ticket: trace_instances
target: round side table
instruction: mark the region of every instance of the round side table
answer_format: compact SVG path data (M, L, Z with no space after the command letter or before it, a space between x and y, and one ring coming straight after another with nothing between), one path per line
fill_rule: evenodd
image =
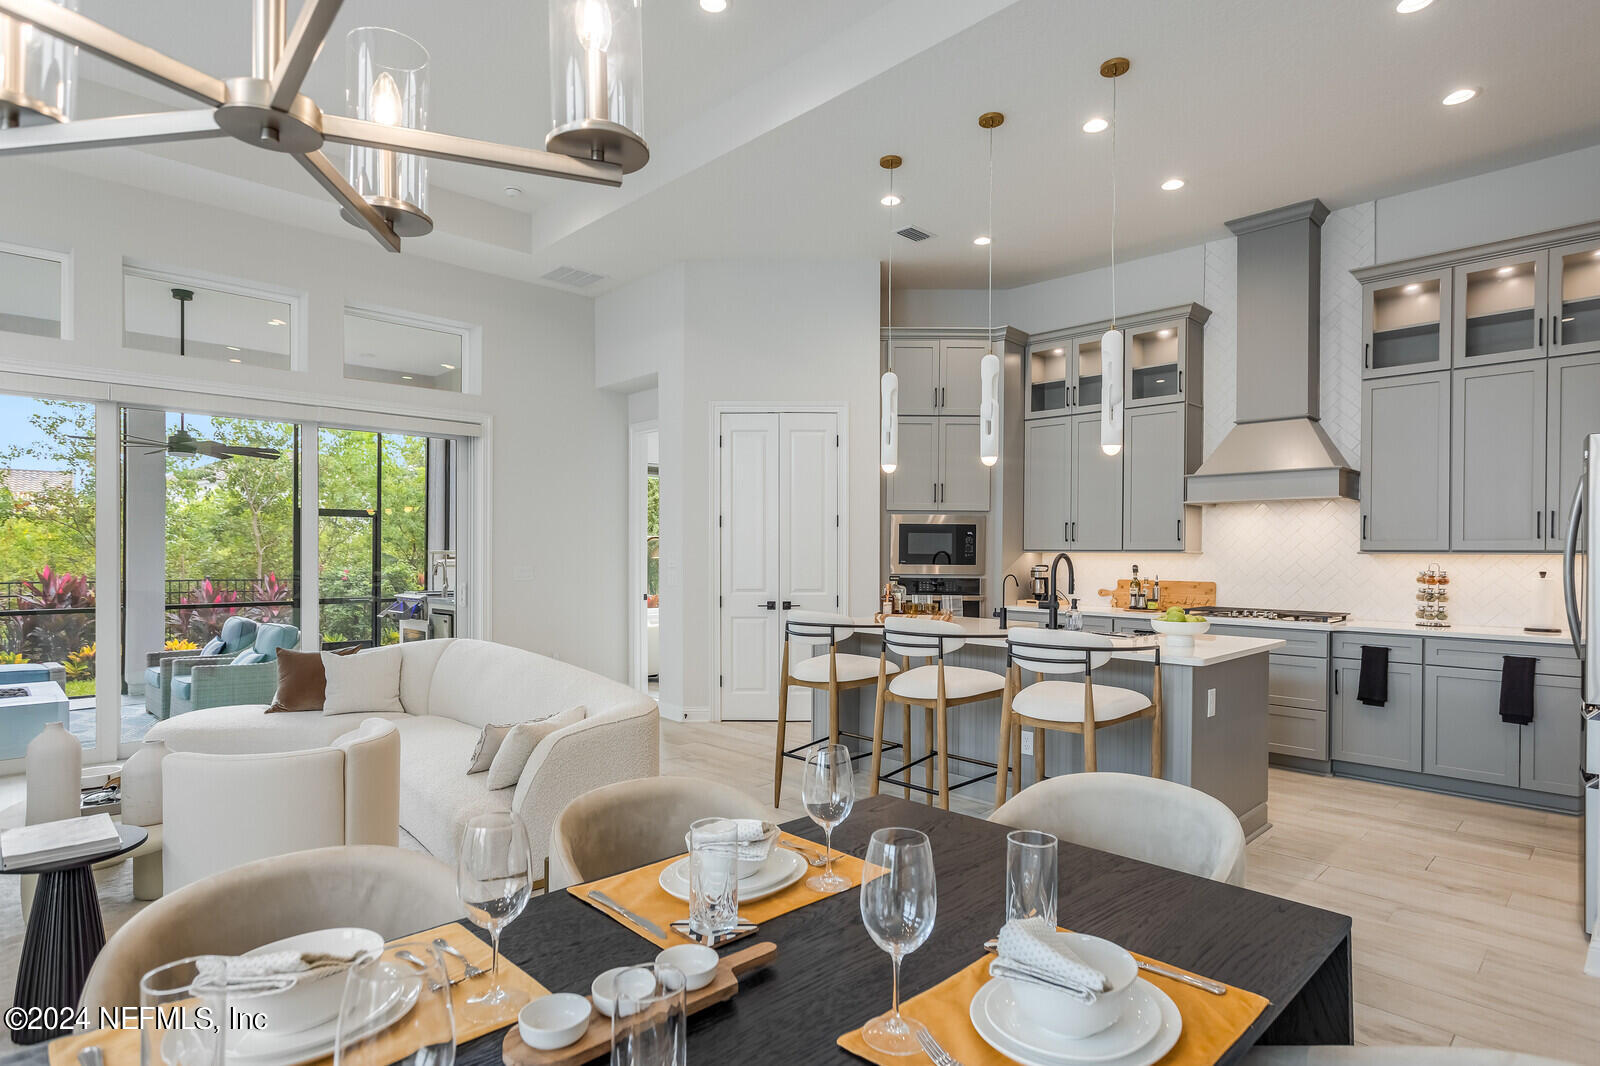
M91 866L134 850L145 842L148 834L145 827L118 825L119 842L92 854L60 862L8 869L5 874L39 874L20 959L13 1005L19 1008L75 1008L91 966L105 941L104 928ZM71 1029L11 1029L13 1041L18 1044L40 1043Z

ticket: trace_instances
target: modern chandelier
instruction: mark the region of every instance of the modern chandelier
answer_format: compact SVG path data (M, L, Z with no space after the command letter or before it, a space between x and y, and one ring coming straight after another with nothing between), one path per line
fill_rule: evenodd
M348 34L346 95L352 115L330 115L299 91L342 5L342 0L305 0L293 27L287 26L287 0L252 0L252 61L250 74L220 80L78 14L76 0L0 0L0 156L231 137L260 148L292 155L341 207L343 216L397 253L403 237L425 235L434 225L426 211L427 157L609 186L648 163L649 151L638 128L642 93L641 0L550 0L552 125L544 151L427 131L428 54L419 43L390 29L362 28ZM78 48L201 102L201 108L73 121L70 117ZM326 141L351 145L351 161L343 174L321 150Z

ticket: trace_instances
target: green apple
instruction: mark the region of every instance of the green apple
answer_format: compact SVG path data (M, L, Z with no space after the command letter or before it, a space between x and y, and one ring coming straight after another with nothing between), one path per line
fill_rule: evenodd
M1185 621L1185 613L1183 608L1174 606L1167 609L1163 616L1163 621L1174 622L1180 622Z

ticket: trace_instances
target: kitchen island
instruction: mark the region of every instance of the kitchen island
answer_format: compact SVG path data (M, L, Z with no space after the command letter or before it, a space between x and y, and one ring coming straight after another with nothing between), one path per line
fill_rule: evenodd
M1267 828L1268 656L1285 642L1266 638L1208 634L1195 638L1191 647L1169 647L1169 637L1144 637L1140 646L1160 646L1163 694L1162 763L1164 778L1200 789L1227 804L1239 818L1248 838ZM993 762L998 750L1000 699L953 707L949 713L950 752ZM1149 774L1151 721L1104 725L1096 734L1098 770ZM1006 633L994 619L957 619L969 635L964 646L946 657L947 664L1004 673L1006 666ZM1093 671L1095 682L1151 693L1153 656L1147 651L1114 652L1110 663ZM1052 731L1047 734L1045 769L1048 777L1083 770L1082 737ZM843 729L871 735L875 693L870 687L840 694L840 724ZM847 650L876 657L882 648L879 632L863 630L850 639ZM910 714L913 759L930 749L922 712ZM885 744L901 741L906 717L892 704L885 713ZM826 693L820 693L813 701L813 727L822 735L827 729ZM987 768L951 760L951 785ZM1023 785L1035 779L1030 735L1024 732ZM957 793L988 802L994 795L992 779ZM884 771L900 766L901 750L884 754Z

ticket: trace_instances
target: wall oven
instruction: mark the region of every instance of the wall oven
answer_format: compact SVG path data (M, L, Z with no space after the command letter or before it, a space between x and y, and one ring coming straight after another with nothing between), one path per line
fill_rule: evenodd
M930 515L896 514L891 516L890 570L891 576L983 577L985 570L985 518L965 515Z

